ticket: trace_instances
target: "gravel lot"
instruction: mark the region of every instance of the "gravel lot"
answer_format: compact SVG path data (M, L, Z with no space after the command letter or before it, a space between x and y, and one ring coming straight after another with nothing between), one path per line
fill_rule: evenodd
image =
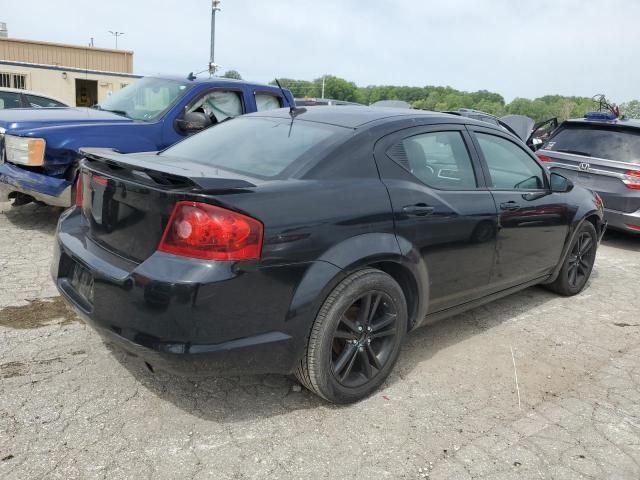
M53 232L59 210L31 205L15 209L0 203L0 478L271 478L390 478L473 479L549 478L640 479L640 240L611 232L604 238L590 286L577 298L560 298L540 288L533 288L411 334L394 373L380 392L363 402L347 407L329 406L302 389L290 378L271 376L217 379L195 382L160 373L152 374L136 359L111 349L62 305L48 273ZM515 362L519 387L519 401L514 372Z

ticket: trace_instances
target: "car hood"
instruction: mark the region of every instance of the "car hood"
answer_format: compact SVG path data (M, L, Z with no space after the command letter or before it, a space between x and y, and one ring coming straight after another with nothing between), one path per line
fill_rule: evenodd
M527 142L529 139L534 129L535 124L534 120L526 116L520 115L506 115L508 116L501 117L500 120L501 121L510 127L523 142Z
M24 133L40 128L44 128L53 126L99 124L121 124L132 123L133 120L110 112L87 108L71 108L8 109L0 111L0 127L6 129L8 133Z

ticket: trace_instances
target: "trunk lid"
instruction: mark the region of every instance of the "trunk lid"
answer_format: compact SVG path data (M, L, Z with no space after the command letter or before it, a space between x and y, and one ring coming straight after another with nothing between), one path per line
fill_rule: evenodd
M87 222L87 236L103 247L120 256L136 262L142 262L156 251L176 202L183 200L202 200L202 196L207 194L206 201L214 204L217 196L233 193L252 191L257 187L255 179L248 179L237 174L180 159L161 157L151 153L122 155L107 149L88 149L80 151L85 156L81 165L82 193L82 210Z
M599 193L603 200L605 208L626 213L634 212L640 208L640 197L636 191L626 188L623 182L624 174L631 170L639 170L638 166L631 165L625 162L621 162L572 153L544 149L538 151L537 154L549 157L552 163L550 169L570 179L577 184L595 191Z

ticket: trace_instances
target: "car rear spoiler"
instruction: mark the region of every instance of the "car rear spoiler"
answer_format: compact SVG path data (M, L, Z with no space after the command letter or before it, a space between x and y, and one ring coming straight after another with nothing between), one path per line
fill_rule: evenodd
M208 193L223 190L251 189L256 188L256 184L242 178L237 178L239 175L213 167L178 158L165 157L159 158L156 152L148 152L133 154L121 154L112 149L100 148L87 148L80 150L80 154L88 164L97 163L119 176L127 173L129 178L139 181L150 180L157 185L171 188L182 189L186 188L195 189L201 193ZM229 176L223 176L227 172Z

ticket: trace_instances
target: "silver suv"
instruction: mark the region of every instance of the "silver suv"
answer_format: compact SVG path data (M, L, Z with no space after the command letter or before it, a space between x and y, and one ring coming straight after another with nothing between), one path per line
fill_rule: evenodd
M640 234L640 121L619 119L613 114L598 112L586 114L584 119L567 120L560 125L537 153L540 160L547 163L549 169L569 178L575 183L586 187L598 193L604 202L605 214L609 227L634 233Z

